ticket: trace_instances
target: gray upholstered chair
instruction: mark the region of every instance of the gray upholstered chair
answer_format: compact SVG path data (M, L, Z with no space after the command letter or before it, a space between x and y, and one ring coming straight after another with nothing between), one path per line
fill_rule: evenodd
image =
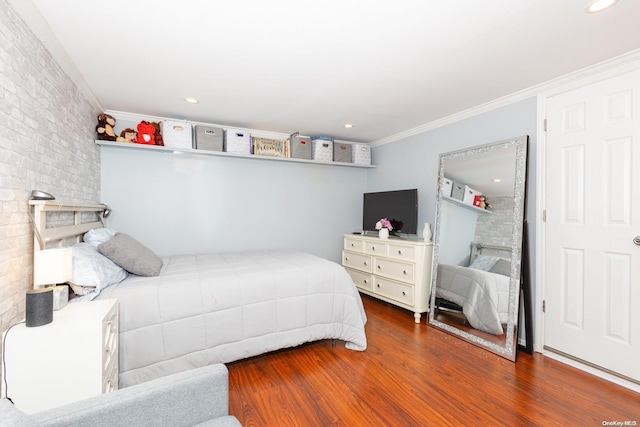
M228 413L228 370L224 364L217 364L178 373L64 406L29 415L22 412L6 399L0 399L0 425L20 427L35 426L89 426L93 427L100 426L169 426L173 427L188 426L240 426L239 421Z

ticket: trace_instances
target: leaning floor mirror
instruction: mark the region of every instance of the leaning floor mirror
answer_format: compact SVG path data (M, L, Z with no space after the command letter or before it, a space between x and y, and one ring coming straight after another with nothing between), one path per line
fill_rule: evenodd
M516 359L519 301L521 284L528 136L523 136L507 140L442 154L439 158L439 178L435 227L432 284L429 318L430 324L513 361Z

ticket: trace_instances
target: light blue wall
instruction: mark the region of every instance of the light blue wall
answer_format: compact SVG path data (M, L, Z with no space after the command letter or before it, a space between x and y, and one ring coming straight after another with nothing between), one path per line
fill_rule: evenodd
M361 200L366 188L367 169L349 167L200 155L187 155L101 146L102 176L102 200L113 208L113 212L108 221L108 226L131 235L161 255L231 251L257 249L289 248L309 252L336 262L341 261L342 235L361 228Z

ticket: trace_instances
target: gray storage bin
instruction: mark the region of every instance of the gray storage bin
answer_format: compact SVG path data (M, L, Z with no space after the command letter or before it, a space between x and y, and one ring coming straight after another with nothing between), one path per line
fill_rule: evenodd
M289 137L290 143L290 150L291 158L305 159L312 160L312 143L310 137L293 134Z
M462 201L464 198L466 186L464 184L456 183L458 182L453 182L453 186L451 196L454 199Z
M212 127L208 126L196 125L195 138L196 149L212 151L223 151L224 131L222 128Z
M333 153L333 162L339 162L352 163L352 149L351 144L344 143L334 142Z

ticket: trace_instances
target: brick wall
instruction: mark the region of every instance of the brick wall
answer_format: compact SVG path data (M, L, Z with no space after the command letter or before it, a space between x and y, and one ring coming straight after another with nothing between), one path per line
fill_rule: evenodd
M32 230L29 219L28 200L32 189L44 190L54 195L59 200L72 202L99 201L100 191L100 149L92 142L95 138L94 129L99 108L89 102L53 59L49 53L5 0L0 0L0 333L6 330L8 326L24 317L25 293L32 285L32 259L33 243Z
M479 214L477 223L475 240L482 243L505 246L511 246L512 239L513 217L513 197L494 197L487 200L492 206L492 214L489 215Z

